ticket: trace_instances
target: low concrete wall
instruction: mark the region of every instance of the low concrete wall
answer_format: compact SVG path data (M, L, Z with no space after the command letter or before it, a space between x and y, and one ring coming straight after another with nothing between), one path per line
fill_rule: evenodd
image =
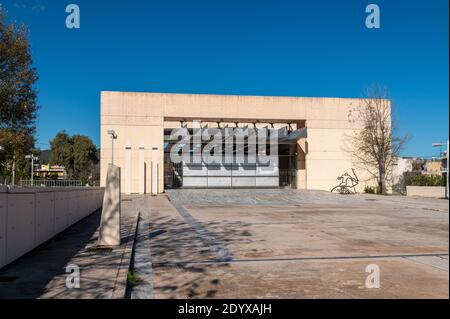
M444 198L445 196L445 187L437 186L407 186L407 196L418 196L425 197Z
M0 268L15 260L93 212L102 207L104 188L92 187L36 188L14 188L10 189L0 186Z

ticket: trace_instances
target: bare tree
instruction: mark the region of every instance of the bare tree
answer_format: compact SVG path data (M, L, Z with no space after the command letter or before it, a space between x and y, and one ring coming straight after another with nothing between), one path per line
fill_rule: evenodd
M378 193L387 194L387 186L392 177L392 169L394 158L398 155L409 138L408 136L394 136L398 126L391 113L392 104L385 86L374 84L366 89L361 104L349 111L349 121L355 125L355 130L348 137L346 149L354 159L356 164L366 170L372 178L376 179L378 187Z

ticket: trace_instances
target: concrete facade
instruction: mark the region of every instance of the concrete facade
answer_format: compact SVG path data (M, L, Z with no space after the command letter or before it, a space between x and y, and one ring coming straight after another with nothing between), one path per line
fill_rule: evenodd
M159 193L164 192L164 128L180 128L180 121L188 123L195 120L200 120L202 124L217 128L217 122L243 127L256 123L256 127L264 127L269 124L276 128L287 127L289 124L296 128L307 127L308 137L297 140L296 163L296 188L329 190L338 184L336 178L346 172L356 165L344 149L345 139L355 128L355 123L350 123L348 119L350 110L362 104L361 99L251 96L147 93L111 92L101 92L101 186L105 185L107 167L111 160L111 141L107 130L114 130L118 137L114 142L114 164L122 168L123 193L149 193L156 187ZM356 189L361 192L365 186L373 183L363 170L357 170L360 182Z

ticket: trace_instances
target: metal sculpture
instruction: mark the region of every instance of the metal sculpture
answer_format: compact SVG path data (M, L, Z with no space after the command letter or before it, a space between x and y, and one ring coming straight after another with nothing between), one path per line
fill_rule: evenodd
M335 186L331 191L332 192L336 192L340 194L356 194L356 190L355 186L359 184L359 180L353 168L352 169L353 176L352 176L347 172L337 178L339 185Z

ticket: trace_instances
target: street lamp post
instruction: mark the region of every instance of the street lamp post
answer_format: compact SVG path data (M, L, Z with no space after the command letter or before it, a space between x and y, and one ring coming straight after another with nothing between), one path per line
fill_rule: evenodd
M24 156L26 157L24 158L32 160L31 161L31 186L34 186L34 182L33 184L34 178L33 179L34 172L34 161L39 159L37 158L39 157L36 157L32 154L28 155Z
M114 164L114 140L117 139L117 135L114 130L108 130L108 134L110 135L111 139L111 164Z
M1 146L0 147L0 151L3 151L4 148Z
M449 198L449 140L447 140L447 143L441 143L443 142L437 143L433 143L432 146L436 147L440 147L445 146L447 147L446 154L446 167L444 171L442 171L446 173L446 186L445 197L448 198ZM442 156L441 154L441 158L443 158Z
M15 178L16 162L16 155L14 152L13 157L12 173L12 181L11 185L14 186L15 184Z

